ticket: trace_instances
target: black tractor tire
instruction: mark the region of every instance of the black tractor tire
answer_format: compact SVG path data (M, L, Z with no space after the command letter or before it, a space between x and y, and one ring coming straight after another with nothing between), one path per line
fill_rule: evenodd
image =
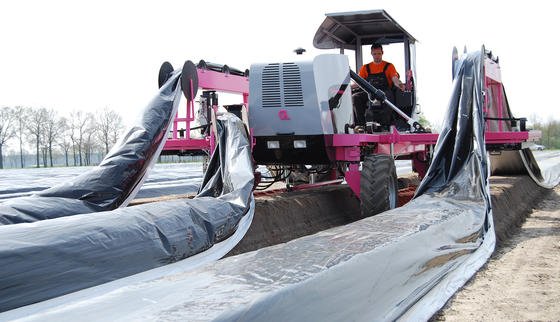
M373 155L364 157L360 179L360 184L361 218L372 216L390 209L396 208L398 196L398 187L395 164L393 158L387 155Z

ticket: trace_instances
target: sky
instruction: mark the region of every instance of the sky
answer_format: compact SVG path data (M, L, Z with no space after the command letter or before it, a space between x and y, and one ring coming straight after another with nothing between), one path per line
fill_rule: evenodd
M556 56L558 44L554 30L560 29L553 1L533 0L529 6L517 1L341 1L337 0L307 1L221 1L217 0L197 1L121 1L1 0L0 5L0 107L17 105L52 108L65 116L75 109L95 112L106 107L119 111L127 123L157 94L157 76L161 63L168 60L178 69L187 60L221 63L243 70L253 63L294 61L294 48L304 47L307 51L302 58L311 58L321 53L338 52L313 49L312 40L326 13L383 9L418 40L416 52L418 102L423 113L436 127L442 120L451 92L451 54L453 46L471 51L478 50L484 45L500 58L502 77L514 116L545 121L552 118L560 119L559 104L553 97L560 69ZM384 59L394 63L403 76L401 57L386 49ZM372 60L366 49L364 63Z

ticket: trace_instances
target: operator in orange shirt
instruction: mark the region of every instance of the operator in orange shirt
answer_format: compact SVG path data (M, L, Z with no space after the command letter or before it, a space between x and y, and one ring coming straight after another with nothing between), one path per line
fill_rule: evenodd
M406 86L400 81L398 73L392 63L382 60L383 52L383 47L379 44L373 44L371 47L371 53L373 57L373 61L368 64L362 66L359 72L360 76L365 79L377 89L384 91L389 101L394 102L394 95L393 90L394 86L398 87L403 92ZM367 93L363 92L359 92L353 96L354 106L354 122L356 126L363 127L366 123L366 119L365 115L368 99ZM392 123L393 119L393 114L391 109L383 104L377 112L379 112L376 120L382 125L386 127ZM377 104L381 105L379 101Z

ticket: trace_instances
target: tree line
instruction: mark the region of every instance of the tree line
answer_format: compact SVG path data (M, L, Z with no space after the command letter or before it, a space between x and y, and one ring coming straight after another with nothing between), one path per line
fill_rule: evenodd
M116 143L123 128L122 116L113 110L106 108L96 113L74 110L67 116L62 116L54 109L14 106L16 107L0 107L0 169L4 169L4 156L6 147L16 147L16 152L19 157L19 167L26 167L25 155L31 152L35 156L34 167L52 167L57 164L53 161L55 155L62 155L65 167L71 165L75 166L92 165L92 155L96 153L107 154L112 146Z
M560 149L560 120L549 119L549 120L545 122L537 121L533 123L533 129L540 130L542 135L539 143L550 149Z
M18 167L24 168L31 165L26 158L30 153L34 158L33 162L35 167L52 167L56 165L75 166L92 165L92 156L96 153L102 156L106 155L111 147L116 143L123 128L122 116L112 109L106 108L96 113L74 110L67 116L61 116L53 109L16 106L14 107L0 107L0 169L4 168L5 153L8 146L16 149L9 152L18 156ZM560 149L560 121L553 119L544 122L534 115L531 118L532 128L541 131L542 135L539 143L551 149ZM55 163L55 155L62 158L62 162ZM425 120L425 125L430 123Z

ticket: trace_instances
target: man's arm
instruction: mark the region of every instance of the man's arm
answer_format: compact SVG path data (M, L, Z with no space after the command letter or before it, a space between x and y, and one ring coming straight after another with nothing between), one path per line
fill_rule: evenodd
M403 92L405 88L405 85L400 81L398 71L397 73L396 69L393 64L389 63L390 64L387 69L386 76L388 73L393 84L393 86L396 86L399 87Z
M393 84L398 87L399 87L401 91L404 91L405 89L405 85L400 80L397 76L393 76L392 79Z

